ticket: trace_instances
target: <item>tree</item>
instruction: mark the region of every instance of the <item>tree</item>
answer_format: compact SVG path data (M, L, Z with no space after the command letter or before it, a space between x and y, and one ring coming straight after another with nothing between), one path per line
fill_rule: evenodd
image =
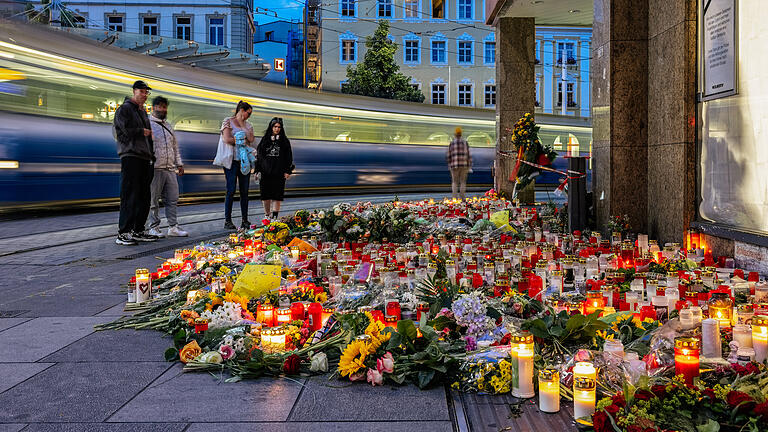
M416 102L423 102L425 98L421 92L410 84L410 78L399 72L399 67L395 61L394 56L397 50L397 45L388 38L389 22L382 19L373 35L366 38L366 52L363 62L355 66L347 66L347 83L342 89L343 93Z

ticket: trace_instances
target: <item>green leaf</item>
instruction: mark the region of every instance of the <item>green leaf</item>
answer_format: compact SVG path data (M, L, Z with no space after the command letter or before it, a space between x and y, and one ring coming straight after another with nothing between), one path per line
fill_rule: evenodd
M493 319L494 320L496 320L502 316L500 312L495 309L495 308L488 306L486 310L486 315Z
M169 347L164 353L165 360L169 362L178 360L179 358L179 351L177 348L173 347Z
M536 337L547 339L551 338L550 332L547 328L546 324L540 319L535 319L537 320L530 321L526 323L529 331ZM524 328L527 326L525 325L522 327Z
M186 330L182 328L177 331L174 335L173 340L174 338L174 345L177 349L181 349L186 344L187 340L187 335Z
M420 371L418 374L418 380L417 384L419 388L423 389L427 387L435 376L435 370L429 370L427 371Z
M257 363L262 363L264 358L264 354L262 350L258 349L253 349L250 354L251 358L251 361Z
M402 320L397 322L397 332L402 336L404 341L411 342L416 339L417 335L417 330L414 324L411 320Z
M393 350L397 348L403 343L402 338L402 336L397 332L392 332L392 335L387 346L387 350Z
M579 314L575 314L570 317L566 323L565 329L568 333L572 333L577 330L581 327L587 322L587 318L583 315Z
M434 341L438 336L436 331L432 327L428 326L424 326L423 328L419 328L423 337L429 341Z
M720 431L720 427L719 423L712 419L708 419L708 421L706 424L700 425L697 426L697 432L718 432Z

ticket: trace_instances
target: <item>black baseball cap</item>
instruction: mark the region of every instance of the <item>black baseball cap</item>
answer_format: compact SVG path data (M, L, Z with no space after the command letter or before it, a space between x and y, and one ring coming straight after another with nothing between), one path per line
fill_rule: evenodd
M134 82L132 88L135 89L142 89L151 90L151 89L145 82L141 80L138 80Z

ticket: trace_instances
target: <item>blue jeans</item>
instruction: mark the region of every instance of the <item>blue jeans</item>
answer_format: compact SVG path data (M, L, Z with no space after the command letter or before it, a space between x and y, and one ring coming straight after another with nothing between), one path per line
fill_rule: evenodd
M232 217L232 210L234 197L236 186L239 182L240 202L241 214L243 221L248 220L248 198L250 174L243 175L240 170L240 161L233 160L230 169L224 168L226 183L225 212L225 221L231 221Z

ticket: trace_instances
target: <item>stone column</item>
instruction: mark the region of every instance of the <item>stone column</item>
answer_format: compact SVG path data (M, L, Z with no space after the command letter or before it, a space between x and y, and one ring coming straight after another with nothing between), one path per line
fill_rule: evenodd
M593 128L593 187L598 226L605 227L610 216L629 215L632 230L643 232L647 230L648 210L648 153L648 0L595 0L592 48L592 63L590 73Z
M528 112L533 113L535 100L535 83L534 79L535 69L535 31L534 18L499 18L497 25L497 47L496 78L498 95L496 107L497 121L497 150L514 151L511 141L511 130L518 119ZM497 166L496 177L500 191L510 197L515 183L509 181L509 176L515 166L514 158L502 157L497 154L496 160Z
M648 233L663 242L683 242L685 232L695 216L696 196L696 170L695 120L696 101L695 97L697 4L696 0L649 0L648 49L648 194Z

